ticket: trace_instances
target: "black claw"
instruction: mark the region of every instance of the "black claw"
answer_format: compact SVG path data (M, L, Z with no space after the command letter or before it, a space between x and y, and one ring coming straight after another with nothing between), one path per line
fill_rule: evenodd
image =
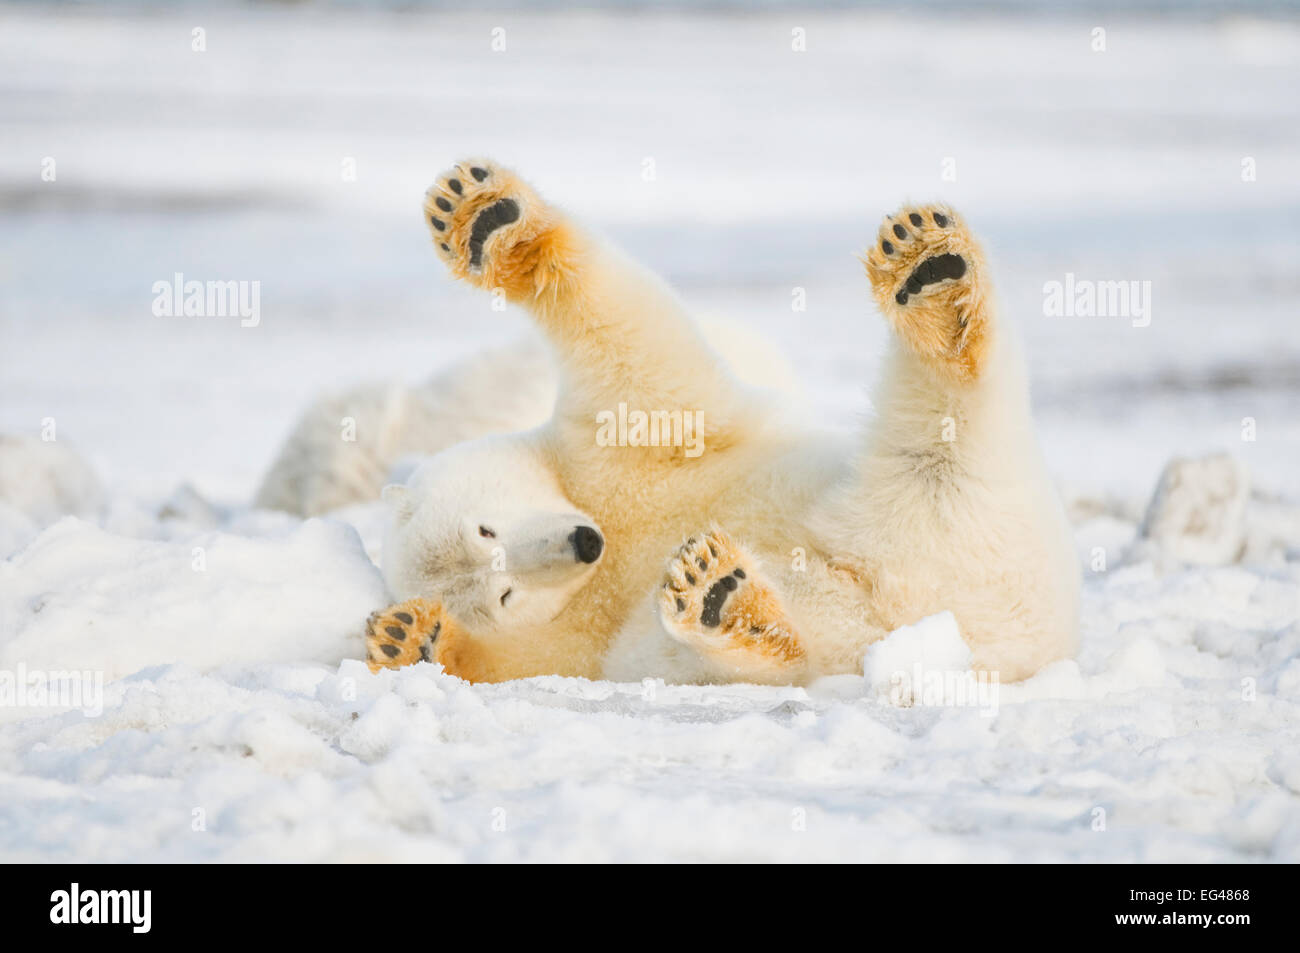
M746 578L745 572L740 568L736 568L733 573L735 577L742 579Z
M413 624L414 619L411 614L404 612L395 612L394 616L397 620L407 625Z
M900 239L906 238L907 234L906 230L899 224L894 224L893 229L896 236Z
M697 563L702 571L707 571L708 567L708 563L702 558L697 558Z
M908 300L908 293L904 290L900 290L896 295L895 299L898 304L905 305Z
M396 646L391 644L385 644L381 646L381 650L390 658L394 658L400 653L400 649Z
M450 253L450 249L447 243L441 243L441 249L445 252Z
M427 662L432 662L433 659L429 644L421 644L420 649L419 648L421 660Z
M385 632L393 638L399 641L404 641L406 637L406 633L400 626L385 626Z
M914 226L919 227L923 224L923 219L918 213L911 213L909 216L910 221Z
M439 197L434 201L438 208L445 212L451 212L453 208L452 204L448 200L443 197Z
M948 223L948 220L946 216L939 212L935 212L933 215L934 222L941 227L946 227Z
M458 179L453 178L448 180L448 187L455 193L459 195L462 194L462 185Z
M677 611L681 612L686 610L686 603L680 597L675 600Z
M696 578L690 573L688 572L684 574L688 584L692 586L696 584Z
M887 240L883 240L881 244L882 251L887 255L892 255L894 251L894 246Z
M431 216L431 224L440 232L445 230L445 223L435 216Z
M430 636L430 642L437 640L442 626L441 619L435 625Z
M480 167L472 167L470 170L471 175L476 179L474 180L481 182L488 176L488 171Z

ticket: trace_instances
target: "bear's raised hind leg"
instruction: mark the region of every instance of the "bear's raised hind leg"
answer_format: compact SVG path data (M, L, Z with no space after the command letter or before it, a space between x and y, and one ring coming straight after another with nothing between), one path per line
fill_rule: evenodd
M954 383L977 380L984 365L992 316L983 256L973 236L950 207L939 205L905 207L884 220L876 242L863 257L877 304L903 342L932 369Z
M666 631L738 680L772 684L791 684L800 680L805 668L806 653L774 587L763 576L747 553L722 532L716 530L691 536L671 558L659 596L660 619Z

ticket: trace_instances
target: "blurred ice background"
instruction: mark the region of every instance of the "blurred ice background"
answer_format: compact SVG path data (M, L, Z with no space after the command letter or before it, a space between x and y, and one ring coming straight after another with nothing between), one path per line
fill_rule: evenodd
M862 408L884 335L855 258L883 215L905 199L953 201L984 236L1006 313L1028 338L1039 422L1055 474L1079 492L1146 495L1169 456L1225 448L1245 460L1260 488L1292 491L1300 450L1300 336L1295 332L1300 276L1300 22L1272 6L1174 5L1155 14L1033 15L1018 5L925 4L914 14L785 5L765 11L652 12L616 3L570 13L503 10L468 15L424 3L0 7L0 431L35 433L48 417L119 490L160 495L184 479L222 500L245 500L301 406L324 389L381 377L414 381L486 342L510 339L527 325L444 278L420 218L420 195L438 170L464 154L486 153L520 169L542 190L660 269L694 305L751 322L779 340L803 369L823 419L851 426ZM261 326L241 329L235 319L154 317L151 286L179 271L192 279L261 281ZM1071 272L1081 279L1151 281L1152 319L1045 317L1042 286ZM1242 418L1256 419L1258 440L1242 442ZM807 311L791 310L793 288L806 288ZM41 181L43 158L56 160L57 180ZM205 30L206 52L191 50L193 29ZM806 51L792 50L793 30L804 30ZM356 181L343 181L344 159L355 161ZM1095 28L1105 30L1105 52L1093 51Z
M0 565L0 662L92 667L110 677L104 717L33 716L0 730L0 857L35 859L929 859L1293 860L1300 855L1300 313L1300 19L1293 4L1054 4L927 2L908 6L768 4L538 6L300 2L291 4L0 5L0 433L37 438L45 424L87 456L107 493L60 509L61 486L35 502L53 509L9 540L21 544L61 511L77 512ZM1027 338L1040 437L1074 513L1081 554L1127 545L1167 460L1226 450L1251 471L1253 522L1274 534L1261 564L1163 572L1157 558L1086 575L1083 651L1009 694L999 716L872 706L859 680L814 691L744 687L660 690L551 679L472 689L422 666L372 679L346 657L382 588L350 530L250 513L244 507L298 412L316 395L373 379L417 382L463 355L522 334L528 322L445 278L421 221L421 193L440 169L465 154L493 155L662 272L696 307L760 327L800 366L821 420L848 427L860 420L885 336L856 255L900 201L944 199L960 208L985 241L1005 314ZM261 281L261 321L153 316L153 284L180 272L189 279ZM1076 279L1151 282L1151 319L1046 316L1044 284ZM487 824L503 804L522 837L497 838ZM191 834L193 805L210 810L212 834ZM218 526L184 483L223 506ZM206 576L191 571L194 545L212 554ZM790 836L791 809L808 813L807 834ZM1107 810L1112 836L1094 833L1097 807Z

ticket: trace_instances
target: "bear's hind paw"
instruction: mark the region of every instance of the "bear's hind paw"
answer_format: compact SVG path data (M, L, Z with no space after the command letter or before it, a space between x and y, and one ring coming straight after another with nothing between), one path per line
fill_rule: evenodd
M884 220L876 242L863 257L877 304L909 347L933 366L960 380L971 380L978 376L984 355L989 318L982 259L976 241L954 212L945 205L906 206Z
M556 217L529 186L511 172L487 160L475 159L463 161L441 175L426 192L424 206L425 218L440 256L455 275L483 288L503 288L513 296L534 294L531 280L545 254L556 242Z

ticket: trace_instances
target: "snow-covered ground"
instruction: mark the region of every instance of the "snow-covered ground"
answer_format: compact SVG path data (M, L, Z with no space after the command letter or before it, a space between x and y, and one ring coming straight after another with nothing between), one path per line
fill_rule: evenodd
M108 14L89 8L0 7L0 435L0 614L0 858L42 860L429 859L1300 860L1300 417L1300 102L1300 24L1293 20L980 17L806 11L688 16L384 13L310 7ZM1041 439L1073 513L1086 581L1081 655L972 705L898 705L865 678L841 677L803 689L603 684L553 678L472 688L425 666L372 677L358 661L360 622L382 599L375 504L310 523L248 508L248 499L299 409L316 393L375 378L416 382L464 354L522 333L527 323L444 279L419 216L421 192L441 166L468 152L495 155L666 274L698 308L753 323L799 366L821 421L852 427L885 338L855 256L883 213L907 198L951 200L985 237L1006 314L1028 343ZM260 319L156 317L152 285L180 273L191 279L261 281ZM1150 316L1049 317L1044 285L1074 280L1150 282ZM1250 481L1242 514L1206 465L1166 495L1178 510L1131 544L1167 461L1226 451ZM1224 519L1241 560L1184 567L1167 526L1215 527ZM4 673L44 674L86 671L76 709L5 695Z

